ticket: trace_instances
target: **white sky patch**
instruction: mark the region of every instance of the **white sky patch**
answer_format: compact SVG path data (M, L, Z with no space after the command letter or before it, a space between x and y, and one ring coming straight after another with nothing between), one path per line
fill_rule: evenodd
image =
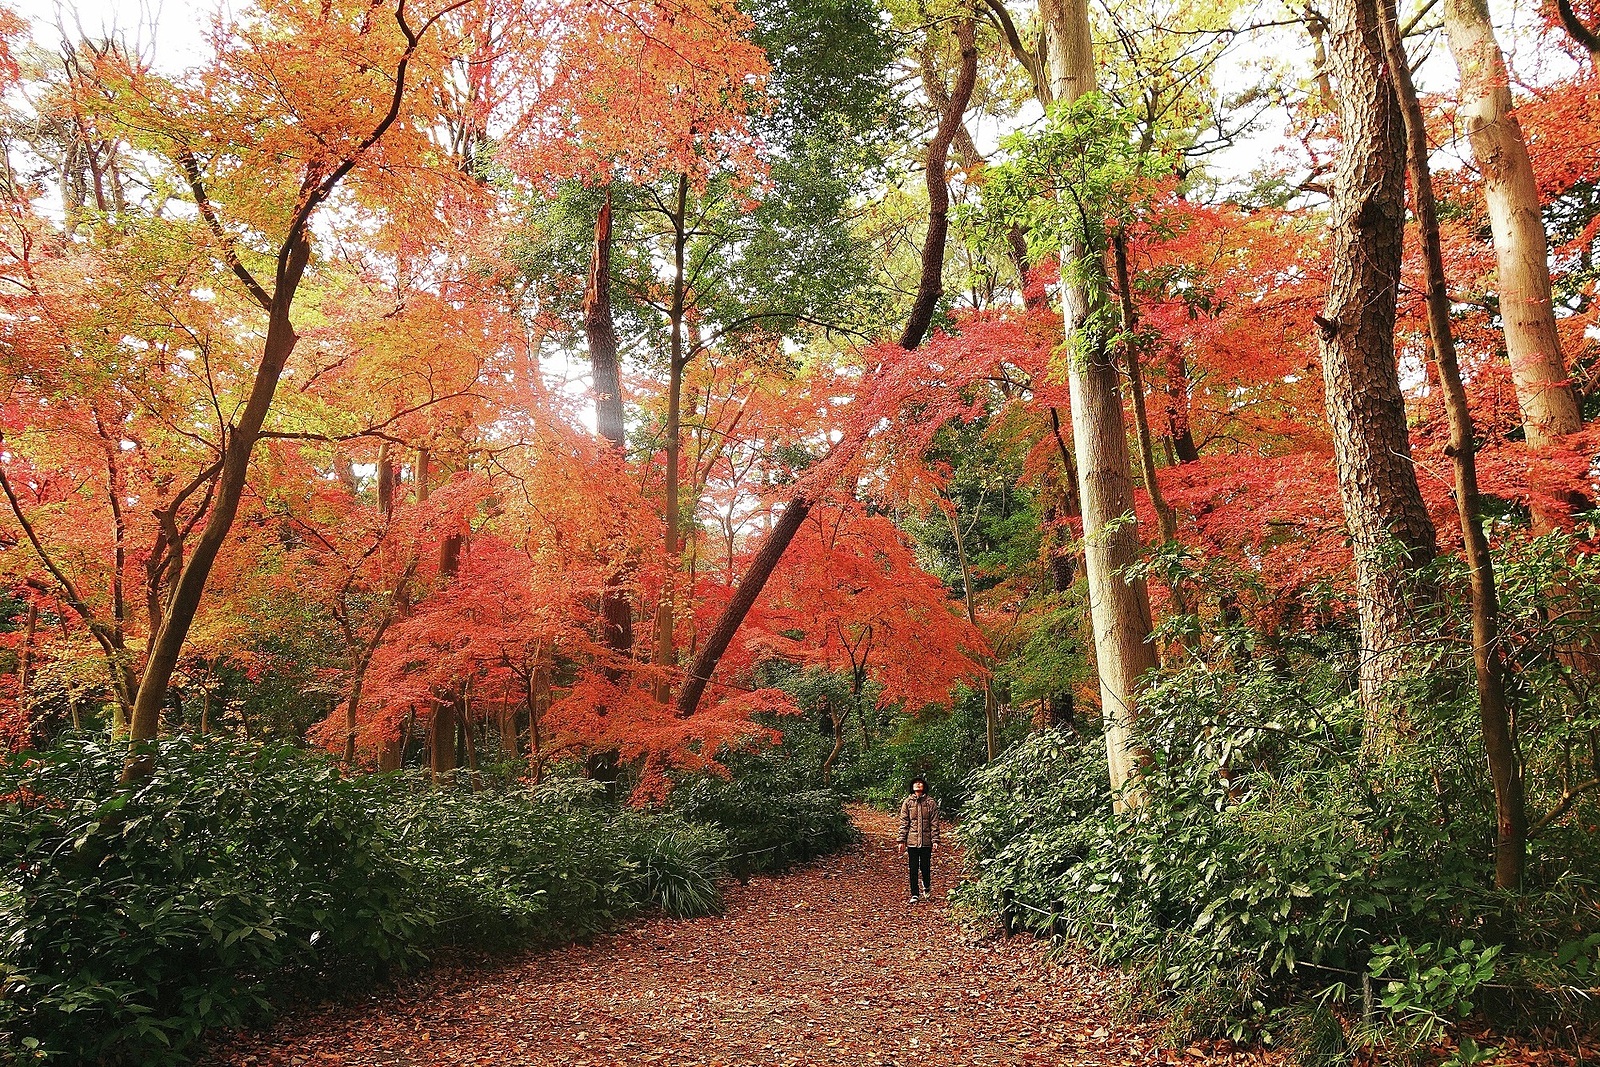
M216 13L225 6L216 0L76 0L66 4L57 0L9 0L13 10L30 21L35 42L52 47L66 34L71 36L120 37L153 60L158 69L170 74L198 64L209 55L208 33Z

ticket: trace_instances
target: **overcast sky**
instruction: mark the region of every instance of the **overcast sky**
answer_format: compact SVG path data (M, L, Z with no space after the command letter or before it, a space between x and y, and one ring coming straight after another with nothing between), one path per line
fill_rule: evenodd
M247 5L251 0L4 0L33 23L35 40L51 45L60 37L56 25L77 23L88 33L97 36L115 30L128 38L161 69L172 73L199 62L206 52L206 34L218 10ZM1572 62L1564 56L1540 55L1534 42L1538 0L1489 0L1499 34L1517 76L1538 83L1571 73ZM1249 69L1263 62L1286 60L1310 74L1309 42L1293 28L1282 28L1237 42L1217 70L1218 84L1225 88L1240 87L1253 81ZM1284 147L1296 158L1301 154L1285 142L1286 114L1275 112L1264 115L1256 133L1208 161L1212 175L1225 183L1239 180ZM1426 41L1427 54L1417 80L1423 93L1450 93L1456 88L1456 72L1441 34L1434 33ZM986 129L983 118L973 115L974 131L986 144L1006 131ZM1269 12L1270 2L1260 8L1267 18L1283 18L1288 10ZM1421 0L1399 0L1402 13L1415 9ZM1299 9L1300 0L1283 0ZM1420 43L1411 42L1414 56Z

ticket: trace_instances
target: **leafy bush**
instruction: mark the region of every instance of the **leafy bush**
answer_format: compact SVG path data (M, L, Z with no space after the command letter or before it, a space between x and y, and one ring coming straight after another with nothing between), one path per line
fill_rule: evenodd
M162 744L152 777L128 791L118 786L127 748L75 742L41 755L11 757L0 766L5 819L0 820L0 853L13 858L0 885L0 1029L24 1049L88 1061L157 1063L175 1060L208 1027L240 1025L261 1015L272 981L290 975L407 965L417 959L429 921L411 869L397 854L367 793L324 761L304 759L291 750L179 741Z
M962 690L952 709L931 708L918 715L899 715L895 730L861 759L853 775L865 800L880 807L894 807L907 795L910 779L919 774L929 779L930 789L940 802L943 813L951 817L961 814L968 799L970 774L987 763L986 726L982 692ZM1027 734L1029 723L1023 718L1012 716L1001 721L997 746L1002 752Z
M844 793L816 786L816 767L782 746L727 757L731 777L701 776L679 783L670 796L671 810L692 823L715 825L727 836L730 870L741 878L757 872L776 872L850 846L858 835L844 808Z
M628 840L639 872L635 882L637 898L675 918L690 918L715 913L721 909L722 901L717 879L728 872L729 838L717 827L681 823L670 816L636 820L636 830Z
M1578 977L1582 964L1555 967L1563 944L1572 962L1585 958L1584 936L1600 927L1594 872L1600 863L1592 836L1583 848L1562 837L1543 843L1528 886L1518 895L1493 891L1493 824L1471 708L1434 684L1429 702L1413 701L1418 737L1392 761L1375 761L1361 752L1361 718L1334 649L1312 648L1290 657L1240 657L1230 664L1195 664L1168 677L1145 696L1141 728L1150 759L1144 782L1145 803L1133 816L1112 814L1102 742L1083 744L1063 732L1037 735L976 776L961 833L976 877L964 889L967 902L993 914L1007 891L1037 908L1060 902L1065 935L1109 962L1135 970L1185 1035L1271 1036L1284 1029L1326 1032L1301 1012L1293 1022L1279 1009L1314 997L1333 1003L1358 993L1367 974L1392 1022L1420 1040L1479 1003L1484 984ZM1019 908L1022 924L1041 928L1048 918Z
M258 1021L284 983L333 983L415 965L440 945L544 945L584 937L648 908L684 917L716 911L734 835L674 811L652 814L601 806L580 787L506 793L435 790L402 776L344 778L330 761L294 749L178 739L157 746L152 777L129 790L118 785L127 751L124 745L77 743L0 762L0 851L15 858L0 876L0 1048L21 1059L56 1055L71 1061L152 1064L183 1062L203 1031ZM707 821L714 810L744 830L803 842L790 858L814 854L849 832L836 796L803 797L785 806L760 783L734 782L704 794Z

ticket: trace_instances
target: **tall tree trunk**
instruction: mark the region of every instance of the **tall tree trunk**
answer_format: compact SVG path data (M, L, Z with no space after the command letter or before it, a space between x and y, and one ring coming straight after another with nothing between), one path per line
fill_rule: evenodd
M1475 466L1475 434L1451 328L1450 303L1442 255L1437 206L1432 187L1425 122L1405 53L1394 0L1379 0L1381 26L1390 79L1403 113L1414 209L1424 254L1429 333L1443 391L1450 430L1448 452L1453 460L1457 511L1471 577L1473 657L1481 727L1496 803L1496 887L1511 890L1520 888L1526 855L1527 821L1523 780L1518 762L1498 645L1498 605L1492 558L1479 511L1479 490Z
M430 770L435 781L453 773L457 766L457 727L458 717L454 694L435 698L429 733L430 751Z
M390 442L384 441L380 443L376 461L377 475L377 500L379 513L386 520L392 515L395 502L395 471Z
M663 704L670 702L672 693L671 669L676 665L675 629L676 591L681 550L681 508L679 478L681 455L681 392L686 360L684 349L684 320L686 300L686 266L688 177L684 174L678 178L674 224L674 273L669 317L670 331L668 405L665 432L664 506L664 536L665 564L662 589L656 616L656 642L654 661L659 673L656 682L656 699Z
M1528 443L1536 449L1580 428L1581 419L1556 332L1547 241L1538 192L1523 132L1514 113L1508 71L1494 32L1486 0L1444 0L1444 26L1461 78L1460 114L1482 179L1496 258L1500 316Z
M285 243L279 256L276 283L267 304L268 324L261 357L246 403L225 438L215 494L207 520L181 570L166 607L159 630L151 637L148 656L131 716L129 740L136 745L156 738L171 679L216 559L228 537L242 497L253 448L260 434L281 376L299 338L289 319L294 299L311 254L308 232L301 230ZM151 769L147 759L131 759L123 777L129 782L145 778Z
M1435 532L1420 495L1413 465L1394 348L1395 311L1403 242L1404 210L1404 145L1401 114L1387 79L1375 0L1337 0L1331 11L1331 52L1342 142L1333 184L1333 260L1329 294L1323 314L1315 316L1341 497L1353 543L1362 640L1360 691L1368 749L1385 752L1408 728L1405 715L1385 691L1401 672L1408 644L1417 636L1414 571L1435 555Z
M1069 347L1068 368L1074 446L1084 520L1086 567L1111 785L1121 808L1138 806L1143 798L1139 782L1143 754L1131 734L1137 713L1137 689L1144 675L1157 667L1148 599L1143 583L1124 574L1140 553L1118 370L1104 334L1105 248L1091 248L1074 238L1063 249L1063 311ZM1050 92L1055 100L1068 104L1096 89L1093 53L1086 0L1043 0L1040 7L1049 65Z
M621 390L619 348L614 324L610 275L613 225L612 194L609 186L597 217L584 306L585 334L593 372L597 427L615 463L620 467L626 463L625 412ZM615 684L625 676L620 664L631 657L634 642L632 608L624 588L623 575L616 571L607 574L601 596L606 646L615 654L618 663L607 669L606 675Z
M399 770L402 766L404 755L411 729L412 718L410 713L402 722L394 738L384 740L380 746L378 764L379 772L390 772Z
M797 494L788 503L757 551L733 595L692 663L677 697L676 710L678 715L686 717L696 712L705 687L718 663L788 547L808 516L813 503L807 495Z
M436 781L441 776L454 771L457 765L457 726L459 719L459 706L464 697L460 690L435 698L430 729L430 766ZM458 575L465 537L459 532L451 532L441 541L438 572L441 581L447 583Z
M968 622L973 628L977 628L971 571L955 501L951 499L951 509L945 514L954 540L963 581L963 599ZM983 688L985 717L986 761L992 763L998 756L998 703L994 692L992 672L984 677ZM992 667L992 663L986 663L986 667Z
M625 409L621 392L619 346L614 325L610 275L613 233L613 191L608 187L597 217L583 308L586 338L594 382L597 430L619 456L625 449Z
M949 197L947 168L950 145L959 130L975 84L977 60L975 37L976 20L970 10L956 23L955 36L960 52L960 63L953 88L927 151L925 177L929 201L928 228L923 247L918 287L900 341L901 347L908 350L916 348L926 336L942 293L942 265L947 241Z
M514 761L521 761L520 740L516 709L516 704L503 693L498 721L502 757Z
M1156 473L1153 442L1147 411L1141 365L1137 311L1133 300L1125 234L1120 231L1113 235L1113 260L1121 314L1124 356L1129 382L1142 477L1156 515L1163 544L1169 545L1177 542L1177 521L1175 511L1163 496ZM1169 586L1172 612L1177 615L1188 615L1189 609L1181 582L1173 581ZM1182 644L1180 639L1174 642L1181 650Z

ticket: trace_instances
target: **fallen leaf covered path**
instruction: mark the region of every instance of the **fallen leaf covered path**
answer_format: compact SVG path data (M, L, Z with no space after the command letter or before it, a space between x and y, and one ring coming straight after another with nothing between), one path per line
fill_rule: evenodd
M395 990L287 1020L273 1031L231 1043L215 1062L234 1065L331 1064L728 1065L855 1065L1123 1064L1161 1059L1194 1061L1195 1053L1160 1052L1154 1041L1155 1026L1114 1022L1115 977L1088 967L1057 965L1029 938L999 939L961 928L939 902L908 903L904 862L896 853L891 816L864 809L855 812L863 846L786 875L729 887L724 914L693 921L650 919L583 945L520 957L488 968L439 968ZM947 849L934 857L935 896L941 897L959 871L959 856Z

